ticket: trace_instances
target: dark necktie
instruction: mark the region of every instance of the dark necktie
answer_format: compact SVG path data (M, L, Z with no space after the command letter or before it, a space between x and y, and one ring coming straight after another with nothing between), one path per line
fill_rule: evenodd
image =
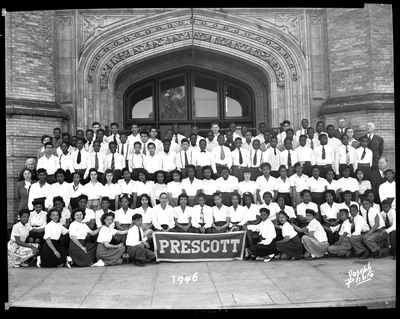
M292 164L291 159L291 154L289 149L288 151L288 157L287 164L288 162L288 167L289 169L292 165L290 164Z
M371 229L372 227L370 223L368 211L366 211L367 222L370 227Z
M350 157L348 147L346 144L346 164L349 165L350 163Z
M90 148L90 146L92 142L90 141L88 141L88 151Z
M205 153L207 151L203 150L200 152L204 153L203 152Z
M139 241L142 241L141 229L137 226L138 228L139 237Z
M187 167L189 165L188 160L187 153L185 150L185 167Z
M114 154L112 154L111 169L114 170L115 168L115 163Z
M117 142L116 135L115 134L113 139L116 144Z
M257 163L257 152L256 150L253 158L253 165L255 166Z
M221 148L220 159L223 160L225 159L225 155L223 147L221 145Z
M179 136L175 135L175 143L178 144L179 144L178 137Z
M121 155L125 156L124 155L124 144L121 144L122 149L121 150Z
M146 147L144 143L143 150L143 154L146 155Z
M81 162L81 150L78 151L77 160L77 164L80 164Z
M325 153L324 145L322 145L322 159L324 160L326 156Z
M98 155L96 152L95 157L95 169L98 170L99 166Z
M314 143L312 138L311 140L311 148L313 151L314 147Z
M61 165L61 159L64 154L61 154L59 158L59 164L60 168L62 168Z
M200 213L200 224L204 224L204 217L203 208L202 206Z
M388 213L385 213L385 228L389 228L391 226L390 223L389 217Z
M366 154L366 149L364 148L361 158L361 160L363 160Z
M276 156L277 155L276 152L276 148L274 148L274 155Z
M238 149L239 151L239 164L242 165L243 163L243 159L242 154L240 148Z
M355 222L353 217L351 225L351 232L354 232L355 228Z

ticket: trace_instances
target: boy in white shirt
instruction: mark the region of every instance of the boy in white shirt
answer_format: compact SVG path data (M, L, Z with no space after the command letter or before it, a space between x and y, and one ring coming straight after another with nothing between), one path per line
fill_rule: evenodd
M138 127L137 123L132 123L131 126L131 133L128 137L128 142L132 147L136 141L140 142L140 135L138 131Z
M194 162L193 153L189 148L189 141L185 138L181 140L181 151L178 152L175 157L175 164L176 168L182 172L182 178L186 178L187 176L187 167L188 165L192 165Z
M122 132L119 135L120 143L117 147L117 152L122 155L125 159L125 167L129 167L129 158L130 156L133 152L133 145L130 145L127 141L127 137L126 133Z
M385 229L380 234L381 239L387 239L388 248L385 250L386 254L391 253L389 254L394 255L393 260L396 260L396 210L392 209L389 200L383 200L381 204L382 206L382 212L380 213L385 223Z
M195 154L194 159L195 163L194 164L196 167L196 178L201 179L201 181L204 177L202 171L202 167L207 166L211 166L212 156L211 152L210 152L206 150L207 145L205 139L201 139L199 142L199 151Z
M159 170L162 170L162 161L161 157L156 154L156 146L153 142L149 142L148 145L148 149L149 155L144 158L144 168L147 170L148 174L148 179L153 181L154 177L154 173Z
M46 169L47 175L46 182L50 184L56 183L56 179L54 175L56 171L59 167L59 158L53 154L53 150L54 148L52 142L48 142L44 144L45 152L43 156L39 158L37 165L37 169L42 168Z
M111 143L109 142L113 141L119 145L120 143L120 136L118 132L119 124L115 122L114 122L110 124L111 133L112 133L111 135L105 138L108 143Z
M148 242L149 239L143 234L142 225L142 216L139 214L134 214L132 217L132 221L133 225L128 231L126 242L127 250L128 255L133 258L133 262L136 266L143 267L145 262L150 262L155 260L155 254L150 250L150 246Z
M131 178L136 181L139 179L138 174L138 169L140 168L144 168L145 162L145 155L141 154L141 142L137 141L133 144L133 148L134 152L130 155L128 162L128 166L129 170L131 173Z

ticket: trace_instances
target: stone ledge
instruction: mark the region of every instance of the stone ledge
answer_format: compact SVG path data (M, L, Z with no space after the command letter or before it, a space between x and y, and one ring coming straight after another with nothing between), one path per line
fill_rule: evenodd
M329 98L326 101L317 112L317 116L321 116L329 114L342 113L371 110L376 111L394 111L394 93L374 93L370 94L333 98Z
M47 117L61 118L69 121L70 116L58 103L38 100L20 99L10 98L6 98L6 115L25 115Z

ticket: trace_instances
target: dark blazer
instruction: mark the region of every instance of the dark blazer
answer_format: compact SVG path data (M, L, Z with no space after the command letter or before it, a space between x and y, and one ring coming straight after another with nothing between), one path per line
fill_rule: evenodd
M369 175L369 177L371 184L371 189L373 190L375 197L375 202L380 204L379 191L379 186L385 182L386 182L386 178L382 177L379 170L374 170L376 171L372 171Z
M375 134L374 135L371 141L369 142L367 147L372 151L373 155L373 161L372 166L378 166L378 162L381 157L383 153L384 147L384 142L383 138ZM366 136L368 135L363 135Z
M334 137L338 138L340 141L341 139L342 134L344 134L346 128L343 129L343 133L340 132L338 127L337 129L335 129L334 133Z

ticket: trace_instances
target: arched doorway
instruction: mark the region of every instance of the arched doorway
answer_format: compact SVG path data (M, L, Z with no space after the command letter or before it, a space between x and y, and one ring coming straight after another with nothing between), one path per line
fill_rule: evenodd
M220 73L189 67L184 67L158 74L134 84L125 91L124 98L124 129L128 129L132 123L140 123L141 127L155 126L160 132L160 137L164 138L164 133L174 122L178 122L183 133L189 134L192 125L197 125L202 134L210 129L211 122L218 122L222 128L228 127L230 122L236 122L238 126L245 125L252 128L255 126L255 106L254 91L245 83Z

